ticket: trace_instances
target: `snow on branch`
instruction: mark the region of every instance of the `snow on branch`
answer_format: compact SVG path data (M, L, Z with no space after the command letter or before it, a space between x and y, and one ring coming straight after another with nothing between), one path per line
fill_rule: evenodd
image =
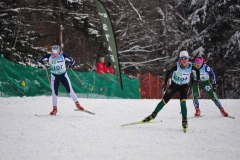
M8 13L9 12L18 13L22 10L38 11L53 12L53 10L48 8L44 9L40 9L25 7L21 7L23 8L13 8L4 10L0 10L0 13Z
M67 0L67 3L71 3L69 4L74 3L82 4L82 0Z
M10 12L19 13L19 9L17 8L13 9L11 9L1 10L0 12L5 13L6 12Z
M235 68L231 69L227 69L227 72L239 72L240 70L240 68Z
M127 50L121 51L119 51L120 55L121 53L136 52L144 52L153 53L151 52L155 51L162 49L160 48L153 50L146 50L146 48L152 47L155 45L151 45L142 47L138 45L136 45L132 47Z
M193 25L198 23L196 22L199 22L201 20L199 16L200 14L201 16L200 12L203 12L203 18L202 16L203 20L204 23L205 19L205 18L207 14L206 15L206 11L209 1L210 0L205 0L203 6L195 11L195 12L190 15L188 19L192 22L189 24Z
M3 13L5 14L0 14L0 17L3 17L8 15L8 13Z
M122 69L126 69L126 68L134 66L138 66L142 64L146 64L146 63L162 60L164 60L170 57L168 56L165 57L157 58L151 60L139 62L121 62L122 67L123 65Z
M130 0L128 0L129 3L133 9L137 14L140 20L144 23L145 23L142 18L138 11L134 6Z
M229 42L233 44L234 45L238 44L237 45L239 50L240 50L240 31L238 31L230 38Z
M53 12L53 10L49 8L43 9L32 8L26 7L22 7L24 8L17 8L20 10L27 10L34 11L38 11L43 12L41 11L48 12Z

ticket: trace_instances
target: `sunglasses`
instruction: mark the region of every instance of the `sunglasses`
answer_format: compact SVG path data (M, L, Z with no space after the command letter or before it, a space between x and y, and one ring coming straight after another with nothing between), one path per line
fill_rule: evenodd
M195 64L202 64L204 62L195 61Z
M180 60L187 60L189 58L187 57L183 56L185 57L180 57Z
M59 46L54 46L53 45L52 50L59 50Z

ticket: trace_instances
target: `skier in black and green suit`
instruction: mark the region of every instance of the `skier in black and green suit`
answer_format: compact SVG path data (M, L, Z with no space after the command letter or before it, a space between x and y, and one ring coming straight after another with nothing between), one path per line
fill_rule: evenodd
M194 69L197 74L197 82L200 83L200 77L199 70L195 67L193 66L191 62L189 62L189 56L187 51L181 51L179 55L179 60L172 68L167 71L166 76L164 81L165 83L162 88L166 91L161 101L156 107L152 114L147 117L142 121L144 122L148 122L155 118L160 110L164 107L176 92L180 92L180 102L182 117L182 126L185 132L188 127L187 118L187 109L186 104L187 94L190 87L189 87L191 75ZM171 81L168 80L171 79Z
M200 116L201 113L199 107L199 103L198 99L199 95L199 88L208 93L209 98L212 100L219 109L222 115L226 117L228 116L228 114L224 109L221 104L215 92L216 90L216 79L215 75L213 71L208 65L204 63L204 58L202 57L197 57L196 56L194 65L199 69L200 73L201 84L199 85L196 84L196 75L193 71L193 77L192 88L193 102L195 109L195 116Z

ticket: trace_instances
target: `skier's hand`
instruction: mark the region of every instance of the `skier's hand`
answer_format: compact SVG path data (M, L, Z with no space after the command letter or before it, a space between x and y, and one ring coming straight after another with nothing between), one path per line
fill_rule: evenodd
M68 64L68 68L71 69L73 68L73 64Z
M68 66L69 69L72 69L72 65L70 63Z
M201 80L197 80L196 82L198 86L199 85L201 84Z
M165 85L164 83L162 86L162 91L165 92L167 87L166 83Z
M37 67L40 68L46 68L46 67L43 63L39 62L38 61Z
M216 84L212 84L212 88L215 93L217 89L217 88Z

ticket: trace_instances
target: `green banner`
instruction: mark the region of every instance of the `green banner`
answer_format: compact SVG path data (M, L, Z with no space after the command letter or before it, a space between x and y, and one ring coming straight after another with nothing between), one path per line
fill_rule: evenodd
M108 13L102 2L98 0L95 0L96 5L97 9L100 19L102 26L103 31L104 31L107 48L112 63L115 71L115 73L118 77L118 81L122 89L121 73L120 72L118 58L118 53L117 46L114 34L112 25L109 14Z

